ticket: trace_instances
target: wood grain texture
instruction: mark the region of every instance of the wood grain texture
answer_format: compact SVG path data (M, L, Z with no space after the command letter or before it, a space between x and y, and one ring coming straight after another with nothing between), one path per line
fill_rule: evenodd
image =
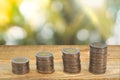
M35 46L31 45L33 46L0 46L0 80L32 80L55 79L80 79L78 80L83 79L89 80L87 79L100 80L104 79L107 80L120 80L120 46L109 46L108 49L108 54L107 69L106 73L101 75L95 75L91 73L88 71L89 63L89 46L70 45L43 45ZM69 47L78 48L80 49L81 59L81 66L82 68L80 73L76 74L72 74L64 73L63 70L62 56L61 49L64 48L71 48ZM42 51L53 52L54 56L55 70L55 72L51 74L41 74L36 71L36 66L35 59L36 61L35 54L40 51ZM17 75L12 73L11 69L11 59L19 56L24 56L29 58L30 60L30 72L28 74L22 75Z

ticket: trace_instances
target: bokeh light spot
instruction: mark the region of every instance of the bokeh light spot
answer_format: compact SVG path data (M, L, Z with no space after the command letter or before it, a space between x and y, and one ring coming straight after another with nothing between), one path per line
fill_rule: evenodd
M89 34L88 30L84 29L80 30L77 34L77 39L81 41L84 41L88 39L89 35Z
M18 26L13 26L6 32L6 36L5 34L4 38L6 42L6 45L13 45L17 43L16 41L19 40L24 39L26 37L26 33L25 30Z

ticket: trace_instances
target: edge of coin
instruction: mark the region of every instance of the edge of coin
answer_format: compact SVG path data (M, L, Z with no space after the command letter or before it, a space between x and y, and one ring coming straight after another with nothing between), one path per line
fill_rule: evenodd
M23 64L29 62L29 58L25 57L16 57L12 59L11 62L17 64ZM14 60L19 58L21 58L25 59L25 61L19 62L20 61L16 61Z

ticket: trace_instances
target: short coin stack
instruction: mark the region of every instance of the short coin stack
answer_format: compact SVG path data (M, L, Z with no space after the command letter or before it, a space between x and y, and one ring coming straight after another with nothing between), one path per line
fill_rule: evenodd
M13 58L12 61L12 72L16 74L25 74L29 72L29 59L24 57L19 57L17 58Z
M78 49L72 48L64 48L62 51L63 55L62 58L63 58L64 72L71 73L79 73L81 71L80 58L80 51Z
M90 60L89 67L89 71L94 74L101 74L105 73L106 69L107 59L107 45L99 42L95 42L91 44L90 45Z
M53 55L54 54L47 52L40 52L36 54L36 63L37 69L39 73L53 73L54 71L54 63L53 58L54 60Z

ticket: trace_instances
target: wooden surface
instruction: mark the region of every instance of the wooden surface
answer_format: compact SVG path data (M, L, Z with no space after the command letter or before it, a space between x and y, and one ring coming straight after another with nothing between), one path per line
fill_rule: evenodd
M41 45L42 46L38 45L40 46L0 46L0 80L29 80L52 79L85 79L87 80L90 79L96 80L95 79L99 80L103 79L114 80L120 80L120 46L109 46L108 51L108 57L107 68L107 72L105 74L99 75L95 75L91 73L88 71L89 63L89 46L77 46L79 45L71 46L73 45L69 46L65 45L66 46L60 45L62 46L53 45L55 46L43 45L45 46ZM71 48L69 47L79 48L81 53L81 66L82 68L80 73L76 74L72 74L64 73L63 71L63 67L61 55L62 55L61 50L63 48ZM36 71L35 58L35 53L40 51L44 51L53 52L54 56L55 68L55 72L51 74L41 74ZM28 74L22 75L17 75L12 73L11 68L11 59L19 56L24 56L29 58L30 60L30 72Z

